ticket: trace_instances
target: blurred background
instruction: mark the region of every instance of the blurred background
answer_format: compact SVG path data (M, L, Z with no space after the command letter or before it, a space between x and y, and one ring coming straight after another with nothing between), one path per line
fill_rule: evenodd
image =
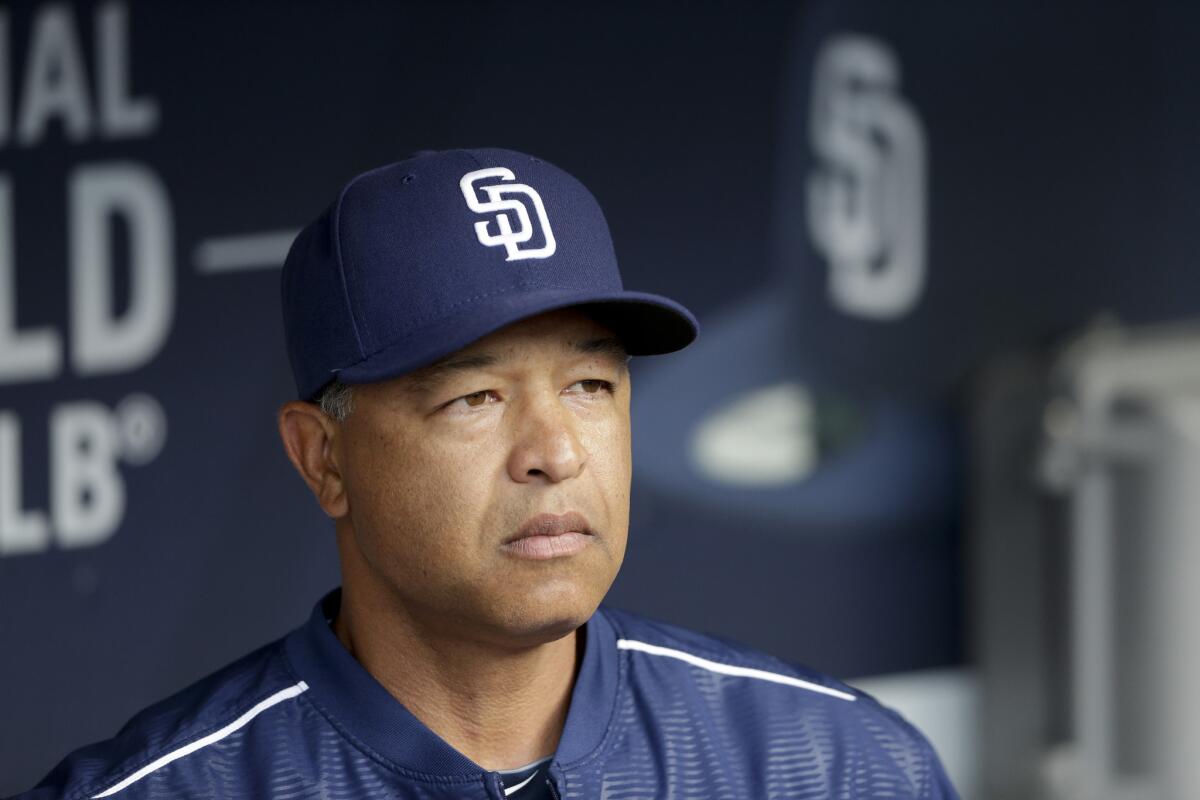
M581 178L605 207L628 287L672 295L701 316L702 339L683 354L634 361L635 476L630 551L608 603L745 642L854 682L899 709L928 733L967 799L1179 800L1200 797L1199 690L1200 610L1200 269L1200 10L1183 3L542 3L109 3L11 3L0 6L0 796L32 786L70 749L112 735L134 711L300 624L338 575L331 527L287 464L274 429L275 408L293 396L278 310L278 270L291 239L355 173L429 147L502 146L542 155Z

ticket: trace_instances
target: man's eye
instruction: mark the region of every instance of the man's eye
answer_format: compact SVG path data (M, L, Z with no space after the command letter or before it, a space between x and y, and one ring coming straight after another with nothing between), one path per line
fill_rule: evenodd
M597 379L586 379L575 383L572 387L579 387L584 393L591 394L595 394L601 392L611 392L614 386L608 381Z
M479 391L464 396L460 399L464 401L467 406L474 407L482 406L487 402L489 395L489 391Z

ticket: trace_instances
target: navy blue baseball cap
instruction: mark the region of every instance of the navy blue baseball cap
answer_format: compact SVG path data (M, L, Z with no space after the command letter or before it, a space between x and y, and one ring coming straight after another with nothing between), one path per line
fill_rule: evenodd
M596 199L577 179L542 159L501 148L425 152L354 177L319 218L302 230L290 248L282 274L282 300L287 346L299 397L312 400L334 379L349 385L390 379L430 364L513 322L551 310L580 306L618 335L631 355L660 354L682 349L696 337L699 328L693 314L672 299L623 289L607 224Z

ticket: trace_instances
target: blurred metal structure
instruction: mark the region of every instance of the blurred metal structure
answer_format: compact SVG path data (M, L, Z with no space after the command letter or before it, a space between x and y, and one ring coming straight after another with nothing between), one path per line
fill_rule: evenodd
M1052 361L1011 361L997 367L985 378L974 424L984 478L977 484L976 546L978 647L983 679L985 797L1063 800L1183 800L1200 796L1200 688L1193 677L1200 671L1200 627L1192 610L1200 608L1200 538L1196 535L1200 520L1200 325L1181 325L1134 330L1108 324L1083 335Z

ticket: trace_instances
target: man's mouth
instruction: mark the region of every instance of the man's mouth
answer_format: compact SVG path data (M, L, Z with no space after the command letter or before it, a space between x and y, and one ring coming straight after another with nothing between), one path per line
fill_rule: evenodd
M595 535L586 518L578 512L568 512L561 515L539 514L526 521L514 536L501 545L504 551L516 557L534 560L544 560L574 555L583 550L593 539Z

